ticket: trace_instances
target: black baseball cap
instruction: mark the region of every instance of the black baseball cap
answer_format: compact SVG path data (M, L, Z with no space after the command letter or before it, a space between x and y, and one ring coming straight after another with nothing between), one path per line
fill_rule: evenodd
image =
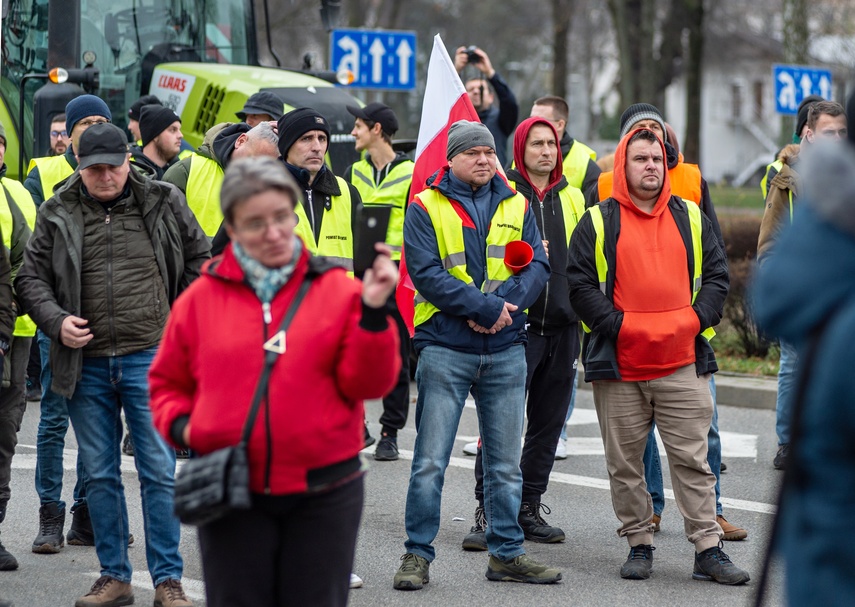
M377 102L373 102L361 108L356 106L347 106L348 112L355 117L374 122L380 123L383 131L391 135L395 134L399 127L397 118L393 110L384 104Z
M123 131L115 125L110 123L102 123L92 125L84 131L79 140L79 148L76 152L81 170L97 164L105 164L113 166L120 166L127 160L128 148L128 141Z

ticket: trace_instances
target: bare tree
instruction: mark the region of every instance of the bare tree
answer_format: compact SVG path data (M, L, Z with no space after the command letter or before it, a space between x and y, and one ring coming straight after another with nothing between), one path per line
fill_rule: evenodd
M569 74L569 47L572 18L576 4L575 0L551 0L553 27L553 58L552 89L553 94L563 98L567 98L567 82Z

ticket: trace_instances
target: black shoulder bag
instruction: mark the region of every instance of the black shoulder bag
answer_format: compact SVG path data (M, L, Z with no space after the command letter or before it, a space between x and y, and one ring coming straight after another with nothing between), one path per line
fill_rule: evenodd
M239 443L187 461L176 476L174 488L174 510L180 521L185 524L199 526L218 520L234 510L245 510L251 508L247 446L262 399L266 393L270 374L273 366L282 352L278 349L265 347L265 362L242 433ZM281 324L278 335L287 330L311 284L313 275L309 274L304 279Z

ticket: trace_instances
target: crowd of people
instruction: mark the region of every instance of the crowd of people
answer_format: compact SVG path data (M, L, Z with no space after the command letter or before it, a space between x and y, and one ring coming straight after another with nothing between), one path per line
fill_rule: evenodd
M377 462L399 460L398 433L409 419L411 350L418 354L415 444L405 508L405 550L392 584L398 590L419 590L430 580L444 481L465 400L474 396L481 438L466 451L475 455L475 514L462 549L488 552L487 579L549 585L562 579L562 571L528 557L524 542L561 543L566 533L543 518L551 512L543 500L573 407L578 359L593 387L614 509L630 551L618 574L629 581L649 579L665 501L656 428L664 446L686 537L693 545L692 578L737 586L751 579L723 550L723 541L743 540L749 531L725 519L721 501L722 456L716 402L714 336L729 288L725 245L708 186L697 165L684 162L675 137L658 108L642 101L624 110L612 167L598 165L595 151L567 133L570 108L562 97L542 96L521 123L516 98L483 49L459 47L454 66L480 71L464 85L481 122L457 121L447 131L446 162L423 184L412 183L414 160L391 144L400 126L393 110L380 102L349 108L358 160L337 176L327 161L331 125L311 106L290 110L270 91L253 94L232 122L215 125L195 151L183 141L180 117L151 95L128 108L130 142L101 98L81 94L52 120L50 155L32 160L24 184L5 178L5 132L0 124L0 229L7 254L0 256L0 352L7 370L0 396L0 523L7 510L12 456L28 396L40 400L35 483L41 506L33 552L53 555L68 545L95 547L101 575L76 607L132 605L129 520L120 468L122 451L132 450L141 488L146 558L158 607L192 606L181 585L180 525L172 509L176 456L208 453L238 442L269 349L279 353L248 441L252 506L198 528L208 605L345 605L349 588L362 583L352 570L363 504L363 450L373 445ZM838 267L825 280L838 286L835 297L808 302L785 276L793 266L815 281L825 277L804 268L805 260L824 255L823 247L853 248L845 198L831 183L851 193L851 154L835 156L828 143L847 138L847 116L841 104L816 98L800 107L794 144L783 149L762 183L766 204L759 240L758 319L781 339L775 468L787 469L789 501L781 525L814 546L817 571L792 568L791 595L809 600L803 585L822 577L823 521L812 516L814 503L832 477L814 459L847 448L843 424L837 444L826 442L818 425L798 426L812 410L848 392L846 373L828 378L828 401L806 399L796 380L798 359L824 376L841 360L822 350L844 348L850 298ZM356 276L353 257L361 208L390 207L389 227L372 266ZM78 441L76 478L67 532L62 457L69 423ZM412 319L394 302L402 251L414 290ZM370 434L361 401L382 397L379 440ZM17 569L17 559L0 544L0 570ZM785 227L803 222L809 238L798 242ZM835 408L817 415L848 422L850 413ZM319 525L336 538L334 546L315 540ZM794 213L803 197L823 204ZM782 543L785 554L800 547L791 539ZM787 309L805 310L795 323Z

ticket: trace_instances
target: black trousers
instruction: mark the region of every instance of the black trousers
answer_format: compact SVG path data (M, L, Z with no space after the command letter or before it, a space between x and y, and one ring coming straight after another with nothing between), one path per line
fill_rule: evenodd
M253 506L250 510L235 512L198 530L208 607L284 607L288 606L343 607L347 604L349 585L364 497L364 478L360 477L325 493L282 496L253 495Z
M10 494L11 465L17 442L17 434L20 429L26 406L26 375L31 345L33 337L13 337L10 351L8 355L11 368L10 386L0 389L0 502L8 501ZM5 362L0 359L0 365ZM5 513L5 508L1 508Z
M410 360L411 340L408 329L395 303L394 297L391 297L388 310L390 316L395 322L398 329L400 344L399 348L402 364L397 383L391 392L383 398L383 411L379 420L383 427L384 433L392 430L396 431L405 428L409 410L410 398Z
M527 371L526 386L528 394L526 408L527 426L520 464L523 481L522 502L540 501L542 495L546 492L550 474L554 464L555 452L569 407L576 370L576 360L580 352L579 323L574 323L556 335L542 336L529 332L526 350ZM479 503L483 505L483 468L480 448L477 454L475 467L476 483L475 496Z

